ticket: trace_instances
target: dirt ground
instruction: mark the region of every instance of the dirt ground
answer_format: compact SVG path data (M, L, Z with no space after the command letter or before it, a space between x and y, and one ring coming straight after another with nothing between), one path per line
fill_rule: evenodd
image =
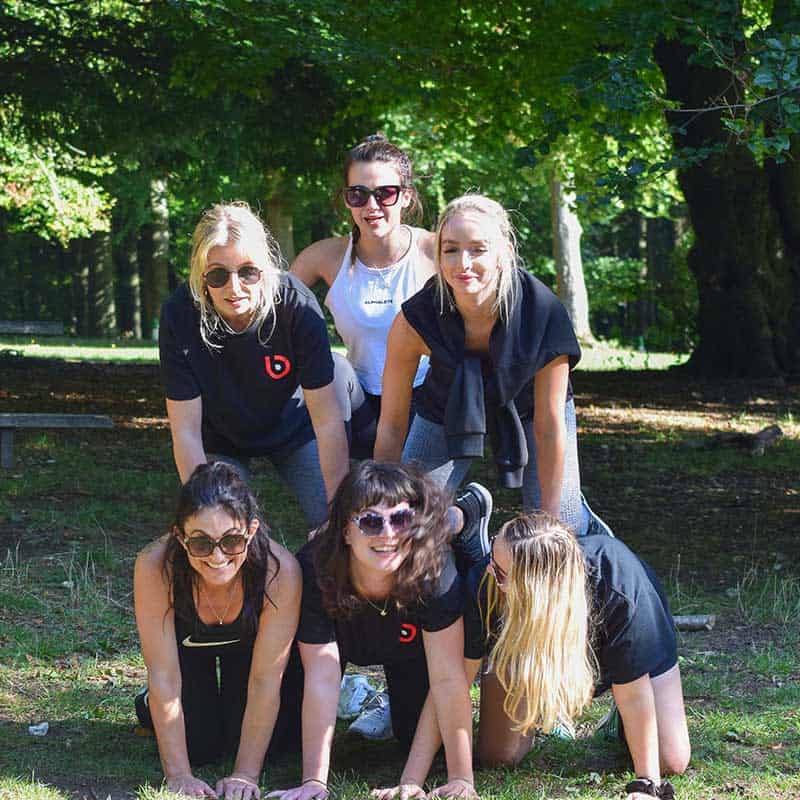
M661 571L677 571L676 580L699 581L711 591L754 562L791 565L800 563L800 458L792 458L784 443L757 458L733 447L711 452L690 446L703 444L713 434L726 431L757 431L773 423L782 425L787 440L800 438L800 383L705 382L676 371L578 372L573 377L578 415L582 484L590 504L626 542ZM37 360L0 353L0 412L59 412L109 414L124 441L135 441L136 430L156 431L169 442L158 366ZM520 500L514 492L499 492L496 510L512 512ZM489 463L479 465L472 474L492 487L495 477ZM119 454L101 452L96 457L113 465ZM93 441L114 443L120 438L96 436ZM19 433L15 454L24 448L24 433Z
M800 384L709 382L689 378L679 372L575 373L573 380L578 412L582 482L589 501L622 539L651 564L672 589L688 596L729 596L747 569L755 564L767 570L795 570L800 562L800 458L796 446L800 433ZM155 365L94 364L20 358L0 353L0 412L46 412L109 414L115 423L114 433L86 431L97 460L112 467L143 432L164 442L163 453L168 454L169 436L158 369ZM763 626L744 624L732 614L720 618L715 630L685 639L688 651L734 651L769 636ZM773 423L784 427L785 439L758 458L733 448L718 451L699 448L713 434L726 431L755 432ZM128 787L49 776L51 782L78 798L132 797ZM16 444L17 471L37 468L37 457L25 446L31 433L19 433ZM517 510L518 493L498 492L495 505L500 518ZM12 529L0 523L0 553L15 545ZM473 475L492 487L494 469L485 463Z

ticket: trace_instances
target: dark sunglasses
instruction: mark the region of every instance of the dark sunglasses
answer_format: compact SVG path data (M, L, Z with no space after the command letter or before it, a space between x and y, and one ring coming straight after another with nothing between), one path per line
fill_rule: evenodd
M236 274L240 283L248 286L257 284L261 278L261 270L257 267L253 265L244 265L235 270L229 270L223 267L216 267L211 269L203 275L206 284L213 288L218 289L224 287L228 282L232 274Z
M347 205L351 207L364 207L368 202L370 196L373 196L379 206L384 207L392 206L396 204L404 187L399 185L390 185L378 186L374 190L362 185L353 185L345 188L344 194Z
M229 533L224 535L218 540L212 538L204 534L190 537L184 537L183 541L190 555L201 558L210 556L217 547L226 555L231 556L241 554L245 549L250 537L241 533Z
M385 523L388 523L394 533L399 534L404 534L408 532L414 519L414 510L409 508L395 511L386 516L374 511L366 511L358 515L353 515L352 520L366 536L376 536L383 533Z

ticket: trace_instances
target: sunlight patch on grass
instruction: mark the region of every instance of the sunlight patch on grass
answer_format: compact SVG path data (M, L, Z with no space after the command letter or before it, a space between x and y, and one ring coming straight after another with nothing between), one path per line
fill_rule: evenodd
M0 800L66 800L67 796L58 790L38 781L35 777L27 778L1 777L0 782Z
M157 342L138 340L108 339L90 339L65 337L5 336L0 338L0 352L6 351L29 357L87 361L103 361L137 363L157 363L159 359ZM584 346L578 369L588 371L640 370L663 370L684 363L688 358L688 354L662 353L650 353L603 343L591 348ZM347 349L335 344L331 349L344 355Z

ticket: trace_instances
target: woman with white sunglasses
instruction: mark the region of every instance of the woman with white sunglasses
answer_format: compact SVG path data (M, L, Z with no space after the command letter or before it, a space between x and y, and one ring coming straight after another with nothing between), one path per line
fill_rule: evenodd
M198 464L215 459L227 460L246 475L249 457L266 456L295 495L312 527L325 520L327 504L348 468L345 422L363 402L363 393L347 360L331 355L325 320L313 294L299 281L281 270L281 255L274 239L245 203L212 206L203 215L193 234L189 279L163 304L160 326L160 360L175 460L181 480L185 482Z
M271 794L284 800L308 800L327 797L330 758L341 675L347 663L384 666L394 736L409 753L398 785L372 792L379 799L425 797L423 786L435 754L443 742L447 768L447 783L436 791L441 796L475 797L472 768L472 725L471 704L463 657L462 584L449 544L448 508L442 494L433 483L410 467L366 461L356 466L343 481L331 505L330 519L297 555L303 571L303 600L297 639L305 673L305 689L302 713L303 743L303 781L298 787ZM469 537L486 529L486 517L464 514L461 536Z
M347 355L365 392L370 415L354 419L352 450L355 457L371 457L380 409L388 332L403 302L417 292L433 274L434 234L406 223L420 216L421 204L415 185L411 161L405 153L382 136L377 134L368 137L349 151L345 160L343 198L352 220L350 236L326 238L313 244L300 253L292 265L291 272L310 287L322 280L329 288L324 302L332 314L337 331L347 347ZM421 385L427 370L427 358L418 360L413 379L413 387Z

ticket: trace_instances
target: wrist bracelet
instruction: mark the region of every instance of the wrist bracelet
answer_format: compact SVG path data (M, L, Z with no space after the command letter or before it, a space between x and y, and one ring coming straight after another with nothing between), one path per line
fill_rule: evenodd
M304 785L311 782L320 784L328 792L328 784L323 781L319 779L313 778L302 780L301 785Z
M228 777L228 780L247 784L247 785L257 787L258 783L250 778L245 776L239 776L234 774Z

